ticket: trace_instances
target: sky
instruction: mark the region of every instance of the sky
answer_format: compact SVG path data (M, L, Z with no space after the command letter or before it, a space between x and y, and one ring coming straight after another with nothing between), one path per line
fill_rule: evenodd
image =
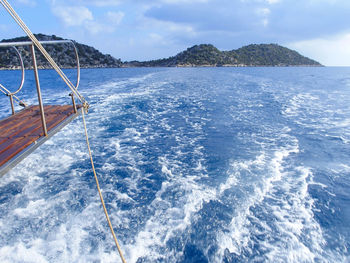
M172 56L196 44L212 44L221 50L233 50L249 44L274 43L296 50L303 55L316 60L327 66L350 66L350 0L8 0L33 33L42 33L75 40L81 43L95 47L103 53L107 53L123 61L156 59ZM0 39L17 37L25 35L3 8L0 5Z

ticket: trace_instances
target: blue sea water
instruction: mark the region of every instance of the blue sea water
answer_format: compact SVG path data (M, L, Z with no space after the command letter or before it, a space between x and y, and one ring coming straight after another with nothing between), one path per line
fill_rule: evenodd
M109 213L127 262L350 262L350 68L217 68L87 69L82 71L81 91L92 106L86 120L100 183ZM120 262L101 207L90 165L80 116L0 179L0 262ZM70 103L69 91L52 70L44 70L39 72L45 104ZM27 71L27 83L19 96L28 102L36 104L36 96L32 71ZM13 90L20 77L17 71L0 71L0 82ZM3 95L0 99L0 117L8 116L10 112L8 98ZM76 72L67 70L67 74L74 80Z

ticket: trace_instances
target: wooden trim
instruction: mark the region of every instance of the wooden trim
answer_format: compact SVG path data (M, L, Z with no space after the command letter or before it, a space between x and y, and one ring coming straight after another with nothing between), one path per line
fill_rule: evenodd
M9 170L22 160L43 143L60 130L77 116L79 115L82 109L81 105L78 105L78 112L74 114L74 110L71 105L46 105L44 107L46 123L47 123L48 136L46 137L42 129L40 110L39 106L30 106L12 116L0 121L0 176L4 175Z

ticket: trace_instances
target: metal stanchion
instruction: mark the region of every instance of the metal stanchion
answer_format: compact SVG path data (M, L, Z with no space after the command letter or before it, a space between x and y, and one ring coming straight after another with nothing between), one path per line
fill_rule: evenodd
M47 130L45 118L43 105L42 100L41 92L40 88L40 84L39 80L37 64L36 59L34 45L33 43L31 46L32 57L33 59L33 66L36 83L37 91L38 98L40 111L42 123L43 131L45 136L47 136L48 135Z

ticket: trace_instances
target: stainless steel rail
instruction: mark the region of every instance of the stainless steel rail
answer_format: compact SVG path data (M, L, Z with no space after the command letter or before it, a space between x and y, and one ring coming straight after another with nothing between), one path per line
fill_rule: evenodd
M20 53L16 47L23 46L29 46L32 54L32 58L34 74L36 82L37 92L40 111L42 122L43 131L46 137L47 135L47 131L44 110L41 94L40 84L38 71L37 62L35 51L35 44L31 41L27 41L23 42L4 42L0 43L0 48L6 48L10 47L14 48L18 57L20 61L21 66L22 76L21 82L19 87L16 91L12 92L1 84L0 85L0 91L6 95L10 97L10 102L13 116L15 112L13 99L15 98L20 105L26 107L27 105L15 95L22 89L24 83L25 77L25 72L24 65L22 57ZM57 40L53 41L40 41L40 44L44 45L51 44L62 44L67 43L72 44L74 50L77 63L77 78L75 88L77 90L79 86L80 82L80 66L78 52L76 47L73 41L69 40ZM71 95L74 112L77 112L77 110L73 94L73 92L68 95Z
M20 53L16 47L15 46L11 46L15 51L18 58L19 58L21 66L21 70L22 74L21 82L18 89L14 92L11 92L7 89L1 84L0 85L0 89L5 95L9 96L10 100L11 107L12 111L12 114L15 114L15 112L13 100L14 98L17 99L18 103L21 105L26 105L26 104L15 96L22 88L24 83L25 76L24 65L22 57Z
M2 42L0 43L0 47L18 46L25 46L32 45L32 41L23 41L19 42ZM73 41L69 40L51 40L49 41L40 41L41 44L54 44L69 43L73 43L74 45Z

